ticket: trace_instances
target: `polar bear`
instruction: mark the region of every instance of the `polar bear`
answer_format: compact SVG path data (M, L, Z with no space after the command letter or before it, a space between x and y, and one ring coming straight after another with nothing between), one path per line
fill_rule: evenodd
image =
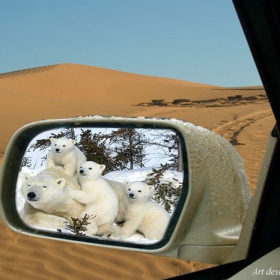
M138 231L142 233L146 238L151 239L162 239L169 223L170 217L169 213L161 206L157 203L149 198L149 196L154 189L154 187L143 182L136 181L132 182L125 181L124 183L126 187L126 192L129 199L129 203L127 207L127 211L124 224L121 230L121 235L123 238L127 238L131 236Z
M62 138L50 138L51 145L51 149L48 155L46 167L49 168L55 166L62 166L64 169L65 174L71 177L73 177L75 174L77 170L79 163L82 163L86 161L86 157L85 156L79 148L75 146L76 141L65 137L60 137Z
M119 223L123 223L125 221L125 217L127 209L127 206L129 202L129 199L126 193L125 187L124 183L104 178L115 192L117 196L118 200L118 212L116 217L115 222Z
M68 177L64 172L62 167L57 166L44 170L35 176L31 177L28 175L23 175L20 191L25 200L22 216L23 221L32 226L36 227L59 228L65 228L67 223L72 224L72 217L76 218L80 217L80 213L84 210L84 205L71 198L69 193L69 189L81 189L77 181L73 178Z
M110 186L108 182L101 176L105 166L92 161L87 161L79 165L78 180L83 190L75 190L71 189L70 192L71 197L76 200L76 201L85 205L85 207L80 216L82 217L86 214L94 217L90 222L90 223L87 227L87 234L91 235L100 234L104 234L108 236L113 234L114 236L118 236L118 227L113 224L117 215L118 209L118 200L117 196L115 192Z

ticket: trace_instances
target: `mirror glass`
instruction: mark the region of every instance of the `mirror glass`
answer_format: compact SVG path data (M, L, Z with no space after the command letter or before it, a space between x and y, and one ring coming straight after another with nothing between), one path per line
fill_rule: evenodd
M30 142L22 159L20 172L18 176L16 196L16 205L21 218L28 226L62 234L77 235L93 239L107 239L138 244L148 244L157 242L163 238L165 234L181 194L184 177L184 163L181 145L181 135L172 129L160 128L90 127L68 128L62 128L49 130L39 134Z

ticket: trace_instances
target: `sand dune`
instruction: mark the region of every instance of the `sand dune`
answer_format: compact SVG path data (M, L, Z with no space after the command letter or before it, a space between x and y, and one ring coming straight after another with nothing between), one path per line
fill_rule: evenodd
M216 100L209 107L209 102L200 102L198 107L195 103L172 106L173 99L184 99L195 100L226 99L231 96L257 96L266 94L262 87L230 88L193 83L179 80L139 75L106 69L74 64L63 64L29 69L8 73L0 74L0 115L1 119L0 128L0 157L4 152L10 138L17 129L26 123L48 118L62 118L83 115L105 115L162 117L182 119L208 128L230 140L244 159L246 170L253 194L268 138L275 121L268 103L266 99L252 98L244 101L232 100L229 107ZM48 279L140 279L162 279L204 268L210 265L125 251L112 250L24 236L12 232L0 222L1 241L0 265L1 279L43 280ZM161 100L168 103L166 107L148 104L137 106L141 103L151 103L151 100Z
M246 96L263 94L264 90L260 87L234 88L225 88L188 82L179 80L139 75L101 68L72 64L62 64L42 67L0 74L0 93L1 97L0 116L3 121L0 128L5 132L0 134L0 153L4 151L5 147L13 132L26 123L49 118L60 118L84 115L112 115L139 116L168 114L169 111L182 111L180 107L167 109L159 108L148 108L141 106L133 106L156 99L162 99L171 102L176 99L205 100L215 98L226 98L233 95L238 95ZM179 118L192 120L192 114L185 113Z
M150 99L165 99L168 101L178 98L199 99L208 99L213 97L220 98L226 97L232 93L242 92L243 95L250 95L254 91L263 92L262 87L232 88L226 88L210 85L199 84L180 80L140 75L102 68L73 64L56 65L36 68L13 72L0 74L0 88L17 92L19 94L27 94L31 97L38 97L59 98L63 100L82 101L89 102L93 104L103 104L106 100L106 104L123 105L131 106Z
M72 64L63 64L19 71L0 75L0 87L25 93L34 94L38 96L44 96L83 101L94 103L104 103L104 98L108 104L121 104L130 105L143 101L142 95L150 96L153 98L159 98L163 95L172 93L172 97L181 96L188 91L200 93L209 86L172 79L158 78L134 74L94 67ZM213 89L218 88L213 86Z

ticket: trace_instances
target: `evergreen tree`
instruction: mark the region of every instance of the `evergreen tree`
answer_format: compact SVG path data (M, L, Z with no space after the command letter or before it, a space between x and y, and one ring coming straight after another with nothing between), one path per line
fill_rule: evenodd
M160 204L170 213L177 203L182 191L182 182L178 182L175 186L171 181L163 181L164 172L171 169L170 168L169 164L165 164L158 168L153 168L151 173L149 173L145 182L149 185L153 185L155 189L154 190L152 197L154 200ZM175 177L172 179L176 181Z
M22 161L21 168L22 170L22 167L29 167L30 168L32 164L31 161L31 157L24 157Z
M111 156L111 150L107 142L110 137L110 134L94 133L89 129L85 130L82 130L82 132L80 136L80 140L77 144L77 145L85 155L88 161L93 161L98 163L99 164L105 164L106 166L105 172L108 173L108 172L116 170L117 168L113 158Z
M109 144L112 145L115 155L114 159L115 161L115 165L118 166L119 170L131 170L135 168L141 168L145 166L146 159L145 148L147 145L147 140L144 134L140 132L135 129L127 128L121 128L111 133L110 138Z
M182 149L181 140L178 135L178 134L169 129L165 129L163 130L158 130L155 134L152 130L151 135L154 137L149 141L150 145L154 145L158 151L157 155L159 158L161 157L166 159L168 156L169 160L169 168L181 172L183 171L183 164Z

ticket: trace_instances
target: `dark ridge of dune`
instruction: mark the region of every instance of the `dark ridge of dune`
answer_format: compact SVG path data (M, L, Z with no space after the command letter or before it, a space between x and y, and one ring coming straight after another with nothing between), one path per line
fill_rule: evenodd
M223 90L229 90L227 91L234 90L232 91L236 90L240 91L240 90L244 91L248 90L249 91L264 91L264 87L262 86L250 86L248 87L224 87L220 89Z
M0 73L0 79L8 78L22 75L26 75L31 74L38 73L50 70L57 66L58 65L50 65L48 66L44 66L31 68L15 71L8 72L4 73Z

